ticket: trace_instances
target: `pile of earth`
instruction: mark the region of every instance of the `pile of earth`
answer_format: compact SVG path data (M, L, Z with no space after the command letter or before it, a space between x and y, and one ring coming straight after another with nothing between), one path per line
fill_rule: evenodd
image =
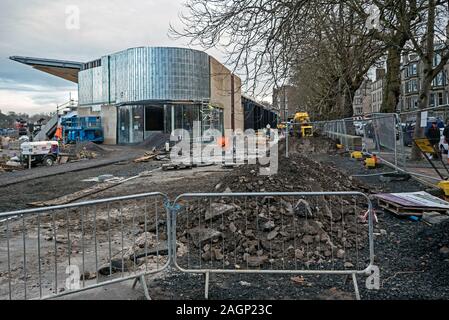
M265 176L259 175L260 171L259 165L251 165L239 167L228 176L215 188L217 192L223 192L227 191L238 192L321 192L326 191L330 192L345 191L369 191L370 187L358 181L353 179L336 167L318 162L307 156L299 154L291 154L289 158L281 157L278 164L278 173L273 175Z
M360 253L366 250L368 227L363 217L367 210L366 201L361 197L320 196L311 197L292 196L274 197L270 196L252 197L224 197L191 201L184 204L184 210L178 217L178 238L192 252L184 263L200 265L202 261L240 268L260 267L267 264L276 269L301 266L311 268L327 264L340 263L347 268L359 267L359 262L365 263L367 256ZM336 168L321 164L305 156L295 154L288 159L280 158L278 174L270 176L259 176L259 166L245 166L238 168L214 189L218 192L307 192L330 191L352 191L367 188L352 180Z
M94 159L102 156L108 152L100 145L92 142L78 142L75 144L66 144L61 147L61 153L69 155L71 159Z
M152 135L143 141L139 146L142 147L149 149L153 149L154 148L158 150L161 150L165 148L165 144L170 141L170 136L169 134L161 133L157 133Z
M337 148L337 142L329 138L322 136L318 135L311 139L294 139L293 146L290 151L291 153L308 154L334 154L342 151Z

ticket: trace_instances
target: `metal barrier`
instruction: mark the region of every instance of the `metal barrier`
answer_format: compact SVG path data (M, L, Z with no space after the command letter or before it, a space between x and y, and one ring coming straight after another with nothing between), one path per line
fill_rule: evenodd
M185 194L180 196L171 204L165 194L150 193L43 208L0 213L0 299L42 299L55 298L127 280L135 280L133 288L140 279L146 297L150 299L144 276L160 272L172 265L184 273L202 273L206 275L205 296L208 297L210 273L239 274L288 274L341 275L352 276L356 298L360 299L356 275L371 275L374 261L373 218L373 206L366 194L355 192L327 192L293 193L263 193Z
M187 273L204 273L206 278L205 283L205 297L208 298L209 284L209 277L211 273L234 274L286 274L343 275L352 276L356 298L360 299L356 276L370 274L374 261L373 222L373 206L366 194L355 192L318 192L316 193L272 193L184 194L177 198L172 209L172 233L171 238L185 244L184 252L176 254L177 248L173 247L173 262L179 271ZM361 224L359 218L365 214L368 225Z
M353 119L353 118L329 121L317 122L313 123L314 128L323 135L339 141L345 147L347 151L363 151L369 154L376 154L376 156L385 162L396 168L405 163L405 158L404 145L403 141L404 137L401 121L398 114L377 114L368 115L362 119Z
M136 279L134 285L140 280L147 298L149 297L144 275L160 272L170 265L171 249L169 238L170 220L166 209L167 197L161 193L148 193L51 207L0 213L0 299L38 299L54 298L131 279Z

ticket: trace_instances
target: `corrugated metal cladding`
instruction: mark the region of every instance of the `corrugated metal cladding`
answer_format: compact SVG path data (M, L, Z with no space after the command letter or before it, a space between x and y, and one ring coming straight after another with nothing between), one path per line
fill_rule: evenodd
M262 105L252 100L242 96L242 103L244 110L244 126L245 130L252 129L256 130L265 129L268 123L273 128L277 127L278 121L278 117L276 113L270 110L268 110Z
M81 105L85 105L101 103L124 103L148 100L188 100L199 101L210 98L210 67L208 54L194 50L181 48L143 47L130 49L107 56L102 57L102 66L81 71L79 75L79 100Z

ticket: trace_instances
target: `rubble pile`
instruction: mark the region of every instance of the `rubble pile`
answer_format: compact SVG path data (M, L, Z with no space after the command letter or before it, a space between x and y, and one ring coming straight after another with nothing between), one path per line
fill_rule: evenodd
M79 142L76 144L64 144L60 146L61 155L67 156L71 161L81 160L94 159L101 157L105 152L105 151L101 146L91 142Z
M323 164L303 155L294 154L287 158L282 157L279 161L279 168L277 174L269 176L259 176L259 166L244 166L237 169L220 184L216 186L216 192L223 192L231 190L233 192L318 192L327 191L331 192L340 191L369 191L369 187L353 179L335 167Z
M149 232L144 232L135 239L135 243L119 252L113 256L110 263L108 262L100 267L98 271L99 275L107 276L111 273L134 271L156 270L162 268L168 261L168 250L169 252L168 242L165 234L157 234ZM180 256L184 255L187 251L183 243L177 243L177 255Z
M92 142L85 142L83 143L77 143L75 150L77 155L78 159L95 159L99 157L105 152L103 148L99 145Z
M88 150L84 148L78 154L78 159L93 159L97 158L97 154L94 152Z
M301 154L318 154L322 153L327 154L334 154L339 152L336 142L334 140L324 137L320 136L316 136L313 141L308 139L297 141L294 148L293 152L298 152Z
M234 265L243 268L260 267L267 263L282 268L287 261L309 266L340 260L348 268L354 268L357 251L366 247L367 241L368 227L361 217L367 212L366 202L362 198L317 196L313 197L242 197L206 199L202 201L193 201L185 206L185 214L179 215L178 230L179 238L196 256L200 251L202 261L219 261L225 265ZM219 192L303 192L360 190L360 185L335 168L318 163L307 157L295 154L289 159L281 159L277 175L263 177L258 175L258 166L245 166L237 169L215 188Z

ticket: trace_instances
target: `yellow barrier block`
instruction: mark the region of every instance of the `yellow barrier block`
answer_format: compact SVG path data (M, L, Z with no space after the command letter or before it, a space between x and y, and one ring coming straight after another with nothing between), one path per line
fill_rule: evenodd
M441 181L438 185L439 188L443 190L446 196L449 196L449 181Z
M363 159L363 153L358 151L351 153L351 158L356 159Z
M375 158L369 158L365 160L365 164L367 168L376 168L377 162Z

